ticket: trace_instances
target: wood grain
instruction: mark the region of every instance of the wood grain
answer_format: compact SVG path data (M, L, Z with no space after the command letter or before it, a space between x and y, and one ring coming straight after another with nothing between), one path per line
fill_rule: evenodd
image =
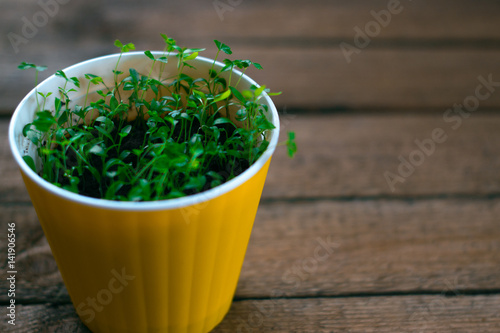
M500 211L500 199L490 200L358 200L338 202L328 200L285 202L261 205L250 242L237 291L237 297L246 298L278 296L284 295L292 297L316 295L322 296L385 293L414 291L423 292L437 292L449 287L458 290L500 289L500 263L500 231L497 224Z
M234 332L235 328L243 332L340 332L359 333L374 332L378 333L423 332L452 332L456 333L475 332L497 332L500 327L500 321L497 310L499 300L498 296L451 297L433 296L405 296L403 297L344 298L336 299L290 299L252 300L235 302L226 318L213 332Z
M296 132L299 151L296 157L291 160L287 157L285 147L279 147L272 162L263 195L263 199L298 198L333 198L386 196L393 197L417 197L451 195L461 196L474 195L487 196L500 193L500 137L498 130L500 123L500 115L493 113L476 113L465 119L455 131L452 127L457 123L446 123L442 118L444 110L433 114L366 114L362 113L325 115L283 114L281 120L282 135L280 140L285 140L287 131L291 130ZM29 202L28 196L7 144L7 122L0 119L0 171L3 183L0 187L0 197L3 202ZM386 171L398 175L401 162L399 157L409 160L411 154L419 149L414 140L424 141L432 138L432 130L441 127L448 137L444 143L436 143L434 152L415 168L412 174L395 183L393 192L384 175Z
M246 42L249 37L254 43L265 42L265 38L298 38L304 44L312 38L318 37L351 39L354 34L353 27L358 26L364 28L366 23L375 19L371 11L378 12L388 9L388 0L359 0L347 1L312 0L305 3L298 0L288 0L285 5L278 0L230 1L222 1L217 3L228 4L224 10L218 11L212 1L193 0L180 2L166 2L159 0L150 0L147 4L129 0L123 1L113 0L102 3L93 0L84 2L71 2L58 8L45 25L39 28L36 36L29 39L48 41L51 35L64 42L80 41L92 38L98 40L113 37L129 36L150 42L158 30L186 40L204 40L216 37ZM475 1L473 6L466 0L447 0L439 1L423 0L416 2L401 0L391 17L379 37L393 38L398 37L424 39L451 38L500 38L499 24L496 18L500 12L500 6L495 2L484 0ZM38 3L27 0L19 0L15 2L8 2L3 5L1 30L5 32L1 42L8 45L7 32L22 33L23 16L33 22L33 16L44 9Z
M282 117L282 141L286 131L295 131L299 152L293 160L287 159L285 148L278 149L271 165L264 192L264 198L357 197L391 196L404 197L488 195L499 193L500 187L500 137L498 133L500 118L495 114L473 114L454 129L455 123L448 123L443 120L445 110L432 114L351 114L341 114L318 116L289 114ZM435 143L434 152L426 155L421 163L415 154L421 150L415 141L426 142L432 138L432 132L440 127L448 138L442 143ZM410 161L410 154L417 163L411 175L402 167L403 174L399 172L402 159ZM393 190L383 175L387 172L404 176L402 180L395 183Z
M260 206L236 293L237 299L276 297L334 296L339 295L392 293L397 292L439 292L445 288L463 291L500 289L500 230L497 224L500 213L500 199L484 200L446 200L373 200L333 201L329 200L265 203ZM18 292L16 296L21 302L69 302L68 295L31 206L4 206L0 211L0 230L6 230L7 221L16 221L17 237ZM0 247L0 263L6 263L6 243L3 238ZM0 302L7 300L6 281L0 282Z
M274 98L276 104L280 107L311 110L320 109L360 110L401 109L445 109L461 103L469 96L474 96L476 88L479 84L478 77L491 75L494 82L500 82L500 65L497 61L500 51L492 50L408 50L367 48L351 57L351 63L347 63L343 53L337 48L328 49L316 48L305 49L297 48L284 48L272 49L254 46L238 48L235 52L235 58L248 58L260 63L265 68L261 71L251 70L247 73L259 83L268 86L274 91L283 91L282 95ZM33 73L21 73L15 68L22 61L14 57L10 57L0 64L0 69L4 74L0 79L0 88L3 104L0 109L4 115L10 115L21 100L34 86ZM57 57L52 56L55 45L44 45L35 56L22 59L41 64L49 65L50 70L42 73L42 77L78 62L99 56L116 52L111 48L99 48L92 45L78 53L77 58L64 52ZM487 99L479 103L479 109L488 109L500 106L500 94L495 86L496 91ZM151 48L163 48L159 43L154 43ZM207 56L214 56L215 52L208 52Z
M490 295L448 297L440 295L411 296L340 298L273 299L265 300L247 300L234 302L228 314L213 333L236 332L297 332L394 333L443 332L464 333L468 332L487 333L499 332L500 320L497 309L500 305L500 295ZM64 332L86 333L90 332L77 317L73 307L69 304L59 305L42 304L21 306L18 309L18 323L15 328L4 321L0 321L0 330L4 332L29 333L34 332L49 333ZM6 309L2 306L0 313L4 318Z
M282 141L289 129L296 132L299 151L295 159L288 160L285 147L279 147L273 159L231 310L214 332L369 332L386 333L415 332L500 332L500 229L497 222L500 215L500 92L497 85L500 80L500 2L455 0L400 0L401 10L348 60L339 46L355 45L356 29L364 30L374 22L374 14L388 9L389 0L328 0L178 1L88 0L59 5L28 37L22 30L24 23L45 16L39 1L20 0L3 2L0 17L0 228L0 332L90 332L77 317L7 144L8 119L19 101L33 86L33 74L14 69L22 60L50 66L40 79L59 69L90 58L115 52L114 39L134 42L139 50L162 48L159 32L166 33L186 46L206 47L205 57L214 55L213 38L231 44L235 58L249 58L263 65L264 71L248 71L252 79L284 94L275 98L281 115ZM7 324L6 231L8 222L16 222L16 286L17 326ZM477 95L478 76L492 80L492 94L478 103L481 110L447 122L443 117L446 110ZM433 132L440 129L446 138L442 143L429 143ZM26 42L12 47L12 32L24 37ZM213 3L230 4L226 11L217 13ZM387 182L387 172L401 176L397 182ZM415 167L401 162L413 158Z
M392 15L389 24L372 37L368 45L352 56L352 62L348 63L340 48L341 43L355 44L355 26L364 30L367 23L375 21L372 12L386 11L388 1L338 1L316 0L308 2L293 0L284 5L278 1L242 1L219 17L212 1L195 0L174 3L155 0L146 4L132 1L110 1L103 3L97 1L73 2L59 6L58 10L25 39L26 43L20 43L14 48L8 37L10 32L22 36L23 26L43 11L37 2L23 0L5 4L0 17L0 69L3 74L0 80L1 114L8 116L33 85L33 76L28 73L18 73L16 67L22 60L49 65L51 72L93 57L116 52L113 43L116 38L126 41L134 41L139 49L163 49L159 32L164 32L178 39L182 45L204 47L213 52L212 39L224 40L238 51L236 55L261 62L266 71L251 74L259 81L285 94L275 100L279 105L291 107L355 109L370 108L442 108L460 102L474 91L477 76L491 74L500 79L500 68L497 61L500 50L500 27L497 18L500 13L500 5L496 2L481 0L471 5L469 1L413 1L401 0L402 13ZM483 108L500 107L500 97L496 94L481 104Z

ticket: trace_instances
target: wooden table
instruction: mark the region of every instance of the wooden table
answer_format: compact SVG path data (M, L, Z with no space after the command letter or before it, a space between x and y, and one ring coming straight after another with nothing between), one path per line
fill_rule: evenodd
M500 89L495 83L500 80L500 5L491 1L401 1L404 9L348 62L340 46L343 42L354 45L355 27L364 27L374 19L369 12L387 9L388 1L299 1L242 1L219 20L212 2L192 1L169 5L161 0L147 6L113 1L102 3L95 1L62 6L55 17L15 55L4 40L0 96L3 104L0 110L0 332L89 332L77 317L6 143L7 127L12 110L32 82L29 76L22 76L15 86L13 66L22 60L52 65L52 69L113 51L110 46L116 36L124 41L137 40L138 49L158 48L156 32L160 27L189 46L198 46L213 38L224 40L243 55L262 63L266 71L252 73L259 81L285 93L275 99L282 114L283 131L295 130L300 153L291 161L281 146L272 162L232 308L215 332L500 332ZM17 326L7 325L6 231L8 222L16 222L17 242ZM20 16L30 17L41 8L21 2L7 2L0 25L1 33L20 30ZM454 104L473 103L476 96L479 111L450 113ZM100 10L84 30L79 13L95 13L98 6ZM158 13L158 7L183 13L168 20ZM195 27L191 31L182 22L190 17ZM485 86L484 80L496 82Z
M424 139L442 120L440 114L379 114L356 113L345 115L296 115L289 118L289 128L296 130L300 152L294 160L289 160L282 146L273 160L232 308L226 318L214 332L252 331L316 332L498 332L500 328L499 264L500 260L500 209L498 168L500 164L500 115L495 113L475 114L456 132L448 131L449 139L435 148L435 152L392 192L384 177L386 171L397 173L399 153L407 158L415 148L414 138ZM6 146L2 143L0 153L4 178L0 216L2 230L6 230L8 222L16 222L19 273L17 282L18 322L15 331L6 325L3 306L0 330L15 332L87 332L75 313L33 209ZM3 119L0 123L1 142L5 140L7 121ZM5 305L6 285L2 281L0 296ZM5 263L5 237L2 241L2 263Z

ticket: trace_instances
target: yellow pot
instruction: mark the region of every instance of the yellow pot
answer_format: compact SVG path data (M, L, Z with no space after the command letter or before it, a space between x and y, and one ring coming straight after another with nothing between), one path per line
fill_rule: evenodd
M21 157L26 154L32 155L38 168L40 163L33 144L21 134L24 125L33 121L36 106L35 88L21 102L13 115L9 130L10 148L19 166L28 191L74 306L81 320L94 332L208 332L220 322L230 308L271 158L278 141L279 123L277 111L267 94L261 101L269 107L268 119L277 127L269 133L270 146L249 169L225 184L202 193L183 198L152 202L117 202L87 197L68 192L45 181L27 166ZM84 74L89 73L101 75L109 87L113 81L112 71L119 55L115 54L79 63L64 70L68 77L76 76L85 83ZM135 68L139 73L148 71L152 63L141 51L122 55L120 69L128 74L128 68ZM57 91L57 87L63 84L62 79L52 76L36 87L41 92ZM190 62L199 72L197 76L207 75L213 60L199 57ZM238 87L247 88L255 81L244 75ZM164 70L165 75L176 70L175 61L171 61ZM84 96L87 85L82 83L82 89L73 96ZM239 71L233 71L233 78L239 76ZM53 105L50 96L47 105ZM216 62L216 67L224 66Z

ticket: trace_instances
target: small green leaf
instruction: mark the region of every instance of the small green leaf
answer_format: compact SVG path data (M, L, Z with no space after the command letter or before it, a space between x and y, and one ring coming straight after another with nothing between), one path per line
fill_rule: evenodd
M150 59L154 61L156 60L152 53L150 53L152 52L148 50L143 53Z
M221 72L223 72L233 68L234 66L234 62L229 59L224 59L223 62L225 65L221 70Z
M97 84L103 82L103 79L100 77L96 75L92 74L89 73L84 75L86 79L91 80L89 81L93 84Z
M145 179L139 179L138 183L130 190L128 198L131 201L146 201L150 199L151 194L151 190L150 183Z
M78 186L80 180L78 177L72 176L68 176L68 177L70 184L71 185L67 185L63 186L63 188L71 192L75 193L79 193Z
M288 139L286 142L286 143L288 150L288 154L291 159L295 154L297 151L297 146L295 142L295 133L290 131L288 133Z
M125 52L127 52L135 50L135 45L133 43L129 43L125 45Z
M123 127L119 133L119 136L123 138L123 137L127 136L130 132L132 128L132 126L130 125L126 125L128 126Z
M199 190L201 190L205 184L206 182L206 177L202 175L203 176L193 177L189 178L188 182L184 185L183 189L186 190L194 189Z
M79 132L75 134L69 138L70 143L71 142L74 142L81 138L85 136L86 135L82 132Z
M187 195L178 190L174 189L173 189L168 193L167 198L167 199L171 199L178 198L186 196Z
M98 122L102 122L104 123L108 121L108 118L105 116L100 116L96 118L95 121Z
M105 153L104 149L103 149L99 143L95 144L89 151L91 153L99 156L103 156Z
M236 98L243 103L247 101L246 100L242 94L235 88L231 86L229 87L231 91Z
M27 132L27 135L28 139L36 145L38 145L40 140L38 135L35 131L31 130Z
M226 99L231 95L231 90L227 89L229 90L227 90L219 95L214 99L214 102L218 102Z
M117 106L118 108L119 103L115 96L111 96L110 101L110 109L111 111L116 110Z
M38 92L38 96L39 95L45 99L52 95L52 92L47 92L49 93L45 94L42 92Z
M116 47L120 48L121 52L128 52L132 50L135 50L135 45L132 43L125 44L125 45L122 43L117 39L114 44Z
M68 111L64 111L61 115L57 120L57 124L60 126L64 126L62 125L65 124L68 120Z
M215 43L218 49L229 55L233 54L231 48L227 45L217 40L214 40Z
M250 60L235 60L234 63L237 68L242 69L248 68L252 63Z
M207 174L207 176L209 176L213 178L214 179L221 181L223 180L223 177L218 173L214 171L208 171Z
M32 130L31 129L32 123L29 123L24 126L22 131L23 135L23 136L27 137L28 136L28 132Z
M125 150L121 152L119 156L121 160L123 160L127 158L130 154L131 152L127 150Z
M262 70L263 69L261 65L258 63L253 62L254 67L257 69Z
M161 62L164 63L168 63L168 58L164 56L163 56L161 57L160 57L157 59L156 60Z
M43 132L48 132L52 125L53 125L57 123L56 119L54 117L51 112L47 111L41 111L36 113L37 117L33 122L33 124L38 131Z
M187 62L187 60L191 60L196 59L197 55L198 57L198 52L194 52L190 54L187 54L183 57L185 61L186 60Z
M236 113L236 120L239 121L245 121L247 118L247 114L248 116L247 110L244 108L240 108Z
M261 95L262 93L266 88L266 87L267 86L263 85L259 87L255 90L255 95L256 97Z
M137 83L139 80L139 75L138 73L134 68L130 68L129 71L130 75L132 79L133 83Z
M244 99L243 101L250 100L253 98L253 95L251 91L247 90L243 90L242 92L241 90L241 95L242 95Z
M203 48L186 48L184 51L188 53L199 52L206 50Z
M27 63L23 61L18 67L18 69L23 70L29 69L31 68L35 68L36 66L36 65L31 63Z
M95 85L103 82L103 79L100 77L96 77L92 79L91 82L91 83Z
M80 88L80 83L77 77L71 77L70 79L76 87Z
M275 128L275 126L268 120L264 117L263 117L256 121L256 127L261 130L270 130Z
M117 182L113 182L108 188L105 194L105 198L109 200L117 199L116 198L116 192L117 192L124 186L124 182L120 181L115 181Z
M64 80L68 80L67 76L66 75L62 70L58 70L55 74L55 76L57 76L66 79Z
M96 130L104 136L110 139L111 140L113 140L112 136L109 133L106 129L100 126L96 126L95 129Z
M158 171L159 172L168 172L168 171L170 167L170 159L165 155L159 155L154 161L154 166L153 164L154 169Z
M221 117L221 118L216 119L213 124L214 125L219 125L227 123L232 124L234 123L230 120L231 119L225 117Z
M200 98L205 99L207 98L205 94L203 92L193 89L193 93L199 96Z
M26 163L35 173L37 172L36 169L35 163L32 157L28 155L24 155L23 158L23 159Z
M56 97L54 102L54 106L55 108L56 114L59 114L62 104L61 100L60 99Z

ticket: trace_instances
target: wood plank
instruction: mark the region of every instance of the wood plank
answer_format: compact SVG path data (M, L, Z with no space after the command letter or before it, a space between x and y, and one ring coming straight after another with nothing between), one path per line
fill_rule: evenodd
M499 296L489 296L459 297L423 296L387 297L332 299L259 300L235 302L228 315L222 323L212 332L234 332L235 328L243 332L270 332L274 331L287 332L381 332L454 332L458 333L473 332L496 332L500 327L500 321L495 308L500 300Z
M291 114L282 116L282 133L290 130L295 131L299 152L293 160L288 159L284 148L278 148L271 165L264 192L264 198L396 196L413 197L449 195L487 195L500 193L500 137L498 130L500 119L497 114L479 113L473 114L454 129L459 123L443 121L444 110L433 114L405 114L401 115L387 114L341 114L318 116ZM448 138L444 143L435 143L435 151L420 162L417 155L420 149L415 140L421 142L431 140L433 131L440 127ZM409 162L411 154L416 164L412 173L403 167L400 157ZM385 172L403 176L401 181L386 181ZM282 134L282 141L287 136Z
M150 0L147 4L130 1L113 0L102 3L95 0L59 6L57 10L50 8L45 12L51 12L47 23L39 28L35 36L26 38L46 41L55 38L62 42L70 42L75 39L84 40L90 37L101 40L111 36L136 36L141 40L150 41L154 32L160 30L183 39L200 40L219 38L238 40L249 38L253 40L269 38L298 38L305 42L315 37L352 39L355 33L353 29L356 25L364 29L365 24L375 19L371 11L378 12L388 9L389 0L354 0L346 2L340 1L316 0L308 1L307 5L298 0L290 0L285 3L279 0L257 1L228 1L222 0L216 3L199 0L193 0L189 2L166 2L159 0ZM379 37L392 38L396 37L425 39L448 38L500 38L498 18L500 7L496 2L481 0L472 2L464 0L444 0L437 2L429 0L415 2L400 0ZM28 0L19 0L14 2L5 3L0 30L22 35L23 16L32 22L37 13L44 10L39 4ZM226 4L219 12L214 4ZM5 38L0 45L9 46L9 41Z
M273 90L284 92L273 100L281 107L308 109L327 108L350 110L376 109L416 109L435 108L444 109L452 107L454 103L462 103L467 96L474 96L479 76L487 77L491 74L493 81L500 82L500 68L497 51L489 50L434 50L418 49L414 50L378 49L369 47L350 57L351 63L347 62L343 52L339 48L327 49L242 49L241 54L262 64L265 70L250 72L257 82L265 84ZM480 109L495 108L500 105L500 94L497 87L496 90L486 99L479 103Z
M500 78L500 65L498 61L500 50L470 50L388 49L368 48L361 50L359 54L351 54L349 64L344 54L338 47L330 48L313 47L309 48L271 48L259 46L236 47L234 58L249 58L262 64L264 71L251 70L247 73L258 82L266 85L274 91L283 91L282 95L274 98L277 106L310 110L325 108L348 110L413 109L445 109L461 103L469 96L474 96L480 75L487 79L489 75L496 84L495 91L486 99L479 102L479 109L498 108L500 105L500 94L497 89ZM0 65L3 74L0 80L0 95L2 99L1 114L10 115L23 97L33 88L34 80L33 73L20 73L16 66L23 60L48 65L50 70L40 74L43 78L59 69L90 58L116 52L111 40L104 46L91 44L76 55L71 50L79 45L65 45L70 51L61 50L56 58L53 51L59 49L58 45L48 43L35 48L36 53L23 54L19 56L9 55ZM157 42L149 44L147 48L163 48L158 38ZM216 52L206 52L206 56L214 56ZM211 40L202 45L210 45Z
M500 295L489 295L448 297L440 295L422 296L331 298L281 299L234 301L228 314L219 326L214 329L212 333L235 332L340 332L358 333L364 332L390 333L411 332L444 332L463 333L467 332L490 333L497 332L500 328L500 320L497 309L500 305ZM71 304L59 305L44 304L19 306L17 310L18 319L15 327L7 324L5 320L0 321L0 331L5 332L27 333L36 332L70 332L83 333L90 332L77 317ZM5 319L6 308L2 306L0 313Z
M0 122L0 174L2 178L2 182L0 188L0 201L5 202L20 201L29 202L29 196L24 185L21 175L11 153L8 140L8 127L9 123L3 119Z
M292 130L296 132L299 151L296 157L291 160L286 156L286 149L279 146L272 162L263 195L263 199L328 197L362 197L385 196L407 197L441 195L494 195L500 193L500 175L497 171L500 166L500 137L498 130L500 123L500 115L493 113L477 113L464 120L456 130L452 128L456 123L445 123L442 111L434 114L381 114L365 113L325 115L283 114L281 121L282 131L281 141L286 139L285 131ZM7 145L7 122L0 119L0 173L4 181L0 189L0 199L5 202L29 202L28 196ZM407 160L418 148L414 140L424 141L432 138L432 130L441 127L449 138L443 143L436 144L435 152L427 157L421 165L417 166L412 174L393 184L394 192L383 174L387 171L399 176L400 156Z
M462 291L500 289L500 230L497 223L500 212L500 199L482 200L372 200L334 201L329 200L263 203L260 207L236 292L236 298L298 297L407 292L436 292L449 287ZM0 212L0 230L7 230L7 221L15 221L17 233L17 300L24 302L61 302L69 299L55 264L32 207L24 206L3 206ZM0 302L7 302L7 285L4 280L0 285ZM0 263L6 263L6 241L0 242Z
M237 297L250 297L326 295L345 295L361 293L377 293L403 291L438 291L449 285L461 290L490 289L500 288L500 256L497 252L500 247L500 231L497 224L500 211L500 200L433 200L403 201L395 200L343 201L315 201L283 202L261 205L247 253L237 291Z
M257 80L286 93L277 99L278 104L297 107L382 108L446 107L460 102L474 90L477 76L491 74L500 78L498 59L500 44L499 13L499 3L483 0L474 2L464 1L401 1L404 10L391 18L391 22L358 54L352 55L352 61L349 65L339 47L342 42L354 44L355 26L363 27L374 19L370 12L387 9L387 1L352 1L344 2L321 0L310 1L307 5L297 0L289 1L286 5L278 1L246 1L225 12L221 21L211 1L178 2L150 1L147 5L130 1L110 1L103 4L95 0L60 6L58 11L34 32L15 50L7 37L10 32L21 36L23 25L44 13L37 2L23 0L5 4L0 25L4 38L0 39L1 72L0 89L2 101L1 114L10 114L20 100L33 85L32 75L18 73L15 67L23 60L49 65L52 72L83 60L114 52L113 42L116 38L136 42L138 49L161 49L160 31L176 37L182 44L211 48L213 38L224 40L239 50L242 57L250 57L263 64L267 71L253 75ZM480 105L484 107L499 107L500 99L497 94ZM307 86L305 82L315 82Z

